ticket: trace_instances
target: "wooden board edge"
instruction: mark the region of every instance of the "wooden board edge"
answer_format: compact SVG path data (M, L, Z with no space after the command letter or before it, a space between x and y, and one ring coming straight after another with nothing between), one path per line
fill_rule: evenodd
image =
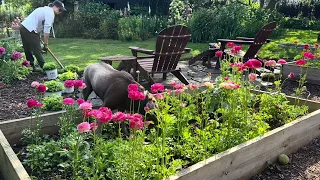
M5 180L27 180L31 179L11 147L1 130L0 131L0 145L1 143L0 150L0 161L1 159L0 170L2 175Z

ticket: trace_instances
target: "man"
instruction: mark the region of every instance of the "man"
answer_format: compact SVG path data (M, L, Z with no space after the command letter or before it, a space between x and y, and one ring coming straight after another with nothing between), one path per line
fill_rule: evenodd
M53 24L55 15L59 15L66 10L62 2L57 0L45 7L40 7L36 9L21 23L20 32L26 58L30 63L34 71L39 71L34 64L34 59L33 54L37 60L40 67L43 68L44 62L45 64L42 54L40 39L40 32L44 31L43 32L44 51L48 49L48 41L52 24Z

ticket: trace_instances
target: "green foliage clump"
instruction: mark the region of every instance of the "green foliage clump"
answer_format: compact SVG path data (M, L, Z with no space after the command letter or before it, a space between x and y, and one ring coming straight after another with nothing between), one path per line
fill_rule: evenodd
M79 66L71 64L71 65L66 66L65 68L65 72L69 72L68 71L75 73L78 73L80 70Z
M62 106L63 106L62 102L63 98L62 97L58 97L54 95L51 97L45 97L43 100L43 104L44 104L43 108L48 111L57 111L62 110Z
M57 69L57 67L56 63L52 62L47 62L49 63L45 63L43 67L43 71L44 69L45 71Z
M271 82L275 81L275 75L272 73L267 73L263 74L261 78L263 80L261 81L266 81Z
M72 71L68 71L64 73L58 75L58 79L62 81L71 80L76 80L78 77L77 73L71 72Z
M58 92L64 90L64 85L60 82L56 80L51 80L44 83L44 84L47 88L47 92Z
M169 20L169 24L175 25L178 24L185 24L187 21L189 16L190 16L192 9L188 7L188 12L186 9L186 3L185 5L184 1L178 0L172 0L172 3L171 1L169 9L170 15ZM188 13L190 14L187 14Z

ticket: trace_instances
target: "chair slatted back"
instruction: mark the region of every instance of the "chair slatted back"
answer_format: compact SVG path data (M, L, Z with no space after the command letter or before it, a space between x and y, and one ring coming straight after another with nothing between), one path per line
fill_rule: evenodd
M254 58L254 57L258 52L259 51L263 44L265 44L267 40L272 33L275 29L278 23L279 22L273 22L268 24L267 24L260 29L260 30L256 35L254 39L254 42L249 48L244 56L244 60L251 59L249 58Z
M184 54L184 50L191 37L191 31L186 26L182 25L175 25L161 31L158 36L157 38L155 54L154 62L153 64L152 71L157 72L166 72L175 69L182 54Z

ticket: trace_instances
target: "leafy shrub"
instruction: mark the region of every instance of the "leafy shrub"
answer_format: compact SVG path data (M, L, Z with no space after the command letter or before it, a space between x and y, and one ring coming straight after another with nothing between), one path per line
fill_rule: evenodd
M56 63L52 62L47 62L49 63L45 63L43 67L43 71L44 69L45 71L57 69L57 67Z
M68 71L75 73L78 73L80 70L81 69L77 66L72 64L65 67L65 72L69 72Z
M213 42L219 38L225 38L232 39L238 36L254 37L261 27L266 24L273 21L278 21L280 17L279 13L272 11L253 8L236 3L231 3L231 4L219 7L212 9L205 8L201 8L194 12L188 24L192 32L192 42Z
M47 92L58 92L64 90L64 85L60 82L56 80L51 80L44 83L44 84L47 88Z
M167 26L167 18L163 17L159 18L155 16L153 17L141 16L143 17L135 16L130 16L128 17L122 18L119 20L118 37L121 40L127 41L138 40L145 40L155 36L160 31Z
M184 2L180 0L172 0L172 3L171 1L169 9L170 15L169 20L169 24L175 25L176 24L184 24L186 23L190 12L191 12L191 8L188 8L188 11Z
M263 82L264 81L273 82L275 79L275 75L272 73L265 73L267 74L263 74L261 78Z
M68 71L62 74L59 74L58 77L58 79L62 81L69 80L74 80L78 78L78 77L77 73L74 73L70 71Z
M9 4L5 4L0 6L0 21L7 22L5 23L10 24L14 19L14 18L18 17L22 17L24 14L23 7L20 6L19 8L14 7Z
M48 111L57 111L62 110L63 105L62 102L63 97L62 99L62 97L58 97L54 95L51 97L45 97L43 100L43 104L44 104L43 108Z
M282 28L294 29L311 30L316 30L320 29L320 20L316 19L311 19L304 17L298 16L300 17L293 18L287 17L282 20L280 25L281 25Z
M8 60L10 61L4 61L0 62L0 66L1 70L0 71L1 77L1 81L2 81L7 84L11 84L13 81L17 79L20 80L26 79L29 74L31 73L31 69L27 67L21 65L21 61L14 61Z

